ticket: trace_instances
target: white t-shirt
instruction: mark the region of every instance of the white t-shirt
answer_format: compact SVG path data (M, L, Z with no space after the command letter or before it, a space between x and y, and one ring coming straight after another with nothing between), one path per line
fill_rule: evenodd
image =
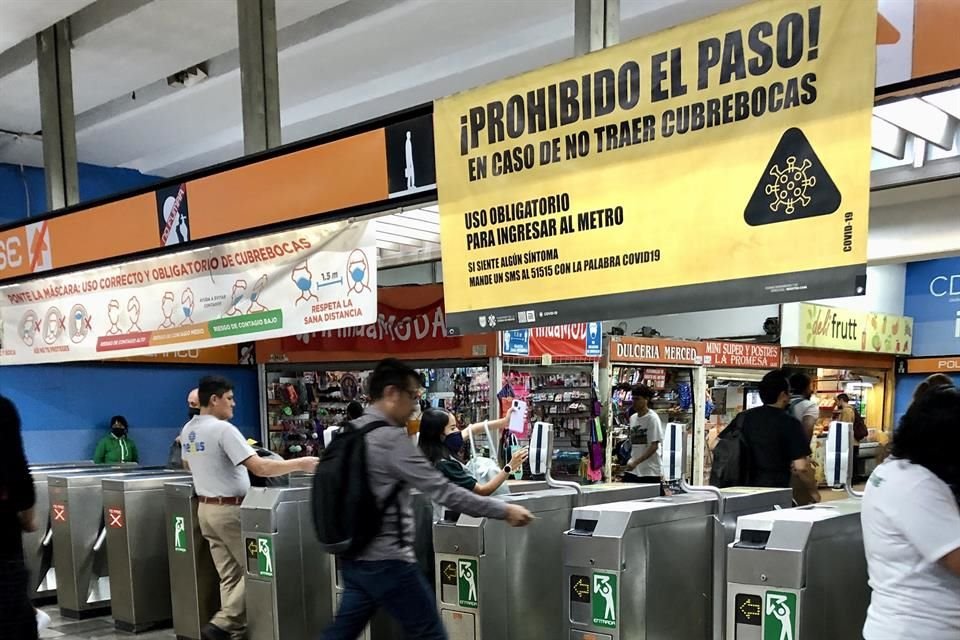
M890 458L873 472L866 486L861 517L872 597L863 633L865 640L955 640L960 638L960 577L951 573L937 561L960 546L960 512L956 498L945 483L924 467L902 460Z
M183 460L188 463L194 482L194 489L197 495L208 497L244 497L251 486L247 469L242 466L242 462L256 453L237 428L230 423L208 415L202 415L195 417L183 427L180 438L183 452Z
M801 399L795 403L793 402L800 396L794 396L791 398L792 412L794 417L803 424L805 417L812 417L815 421L819 419L820 412L818 404L812 400L806 399Z
M663 430L660 418L655 411L649 410L643 417L635 413L630 419L631 458L636 458L643 454L649 444L663 441ZM660 453L659 451L646 460L637 465L634 469L626 472L639 477L662 477L662 469Z

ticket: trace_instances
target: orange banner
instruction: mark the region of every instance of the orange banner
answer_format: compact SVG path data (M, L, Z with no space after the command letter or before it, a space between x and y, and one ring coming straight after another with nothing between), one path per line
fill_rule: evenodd
M938 358L920 358L907 360L907 372L911 374L920 373L932 373L949 372L960 373L960 357L942 357Z
M183 250L195 241L212 239L404 196L435 188L433 141L430 115L419 115L383 127L245 163L207 175L178 178L151 191L104 204L55 213L47 219L0 231L0 282L50 270L72 267L159 249Z

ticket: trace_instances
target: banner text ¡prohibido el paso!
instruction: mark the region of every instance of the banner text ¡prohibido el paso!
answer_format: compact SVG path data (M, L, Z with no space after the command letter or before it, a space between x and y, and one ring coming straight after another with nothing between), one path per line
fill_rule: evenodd
M375 222L334 222L206 248L135 261L127 264L82 271L0 288L0 316L3 330L0 364L23 364L91 360L162 353L180 349L197 349L337 328L369 324L377 320Z
M453 334L864 294L877 3L800 0L766 0L438 101L434 113L447 328Z

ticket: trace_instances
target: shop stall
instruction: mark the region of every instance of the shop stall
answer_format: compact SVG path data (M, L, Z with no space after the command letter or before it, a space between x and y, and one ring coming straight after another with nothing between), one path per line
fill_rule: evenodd
M687 451L693 452L686 460L688 477L696 484L701 484L704 478L706 371L704 364L704 342L677 340L614 336L609 339L605 364L609 380L608 415L609 436L606 442L607 477L614 478L622 476L623 470L615 453L628 437L629 415L632 402L632 386L642 383L651 388L655 394L652 407L658 414L664 426L670 423L683 424L686 435Z
M741 412L761 405L758 389L759 382L766 373L779 368L781 361L781 350L778 344L764 343L708 340L703 342L704 355L703 362L707 369L707 390L705 413L708 443L713 435L719 433Z
M515 399L525 403L528 413L522 429L516 428L513 432L521 444L527 442L532 422L543 421L554 424L556 446L554 475L588 482L601 481L603 469L603 430L598 421L601 412L597 406L600 357L602 353L602 324L595 322L505 331L500 334L500 355L497 374L501 382L498 392L500 415L504 415Z
M344 422L349 402L367 403L365 380L379 360L389 357L398 358L420 371L424 385L423 404L453 411L462 422L475 422L491 417L490 365L496 354L496 334L481 334L462 337L447 336L441 285L418 286L381 287L378 292L378 322L367 326L306 334L257 343L257 351L262 389L261 418L264 441L271 450L287 458L317 454L324 429Z
M799 371L806 373L813 379L814 399L820 406L820 416L815 428L814 459L818 464L818 480L823 484L822 463L826 437L831 421L839 419L838 394L847 394L855 410L863 417L868 429L868 435L861 443L859 455L863 458L873 454L888 441L893 429L893 411L895 395L895 363L897 357L909 355L912 347L913 321L908 317L837 308L805 303L784 306L781 338L783 366L792 372ZM860 463L861 470L871 466L869 461Z

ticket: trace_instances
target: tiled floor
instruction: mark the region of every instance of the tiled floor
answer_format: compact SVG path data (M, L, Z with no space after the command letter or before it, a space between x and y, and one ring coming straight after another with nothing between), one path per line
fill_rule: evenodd
M79 621L64 618L60 616L59 610L55 605L42 608L51 618L51 625L39 635L41 639L76 640L174 640L176 636L171 629L143 633L134 635L115 630L113 619L108 616Z

